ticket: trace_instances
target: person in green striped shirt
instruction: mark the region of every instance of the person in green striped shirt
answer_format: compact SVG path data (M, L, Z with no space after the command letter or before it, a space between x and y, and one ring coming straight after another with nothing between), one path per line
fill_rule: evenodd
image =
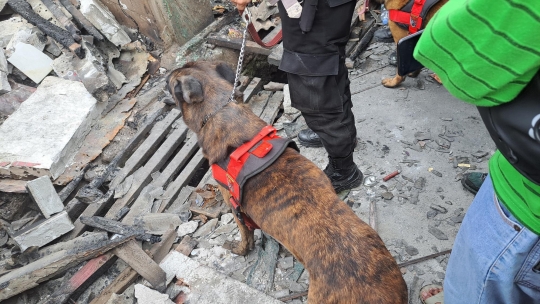
M527 177L538 176L539 172L528 175L518 169L498 150L489 161L489 174L468 210L456 238L449 261L443 286L444 303L510 303L540 303L540 182ZM540 92L540 0L451 0L437 12L424 31L415 49L414 57L437 74L450 93L460 99L480 107L497 107L518 100L525 87L537 86ZM532 146L540 143L540 137L534 142L534 118L530 132ZM534 97L540 105L540 94ZM533 155L538 162L540 163L540 155Z

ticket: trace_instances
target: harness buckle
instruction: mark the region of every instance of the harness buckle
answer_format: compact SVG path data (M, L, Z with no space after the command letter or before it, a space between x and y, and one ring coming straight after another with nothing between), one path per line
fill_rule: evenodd
M417 24L417 20L419 16L415 15L414 16L411 12L410 17L410 22L409 20L411 27L412 27L416 28Z

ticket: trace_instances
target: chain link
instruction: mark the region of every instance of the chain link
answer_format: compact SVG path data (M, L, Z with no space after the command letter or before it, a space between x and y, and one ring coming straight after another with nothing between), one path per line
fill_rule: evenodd
M245 47L246 38L248 25L248 22L251 22L251 15L246 6L244 13L245 15L246 13L247 18L245 18L242 14L242 20L244 21L245 29L244 27L242 42L239 55L234 83L233 85L233 89L230 97L229 102L234 101L234 97L236 89L237 89L240 75L242 68L243 61L244 57Z

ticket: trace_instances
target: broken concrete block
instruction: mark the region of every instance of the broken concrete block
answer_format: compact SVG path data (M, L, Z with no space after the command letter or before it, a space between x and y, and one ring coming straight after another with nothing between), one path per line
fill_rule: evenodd
M11 57L18 43L24 43L29 44L33 46L40 51L43 51L47 42L47 38L39 29L35 28L23 28L14 34L6 47L5 53L7 58Z
M8 66L4 53L3 49L0 47L0 94L3 94L8 92L11 91L11 87L8 81L7 74L8 76Z
M211 268L201 265L194 260L176 251L171 251L159 265L167 273L167 282L170 282L175 277L185 283L188 287L190 292L186 294L185 302L210 303L218 304L241 303L273 304L284 303L243 283L227 276Z
M47 77L32 96L22 103L18 110L8 117L0 127L0 162L10 162L9 169L12 178L20 178L37 177L48 175L55 179L62 174L66 167L71 161L100 113L96 107L97 100L89 94L82 83L66 80L56 77Z
M159 292L149 288L141 284L135 284L135 295L138 304L174 304L174 302L170 300L168 294L163 294Z
M165 213L152 213L141 216L142 227L146 233L151 234L161 235L170 229L176 230L177 227L183 223L180 218L177 214Z
M49 218L53 215L63 210L64 206L53 185L49 177L47 176L44 176L28 182L26 186L29 193L35 203L37 204L45 218Z
M82 46L85 50L85 58L81 59L71 53L65 54L62 55L53 61L53 69L57 75L65 79L81 81L89 92L100 101L103 102L107 100L109 96L109 92L113 93L117 90L115 86L110 80L105 69L106 63L97 49L92 45L83 41Z
M15 45L15 51L8 59L8 61L20 70L36 83L40 83L52 70L52 66L53 60L32 45L20 42Z
M131 40L126 32L122 28L108 8L97 0L81 0L79 9L84 16L110 41L117 46L122 46L131 42Z
M7 0L0 0L0 11L4 8L7 3Z
M20 16L17 15L9 19L0 22L0 48L5 48L12 38L14 34L21 30L23 28L33 28L33 26Z
M41 247L51 242L75 228L67 213L64 211L50 218L32 226L12 236L13 240L15 241L22 251L24 251L28 248L34 246Z

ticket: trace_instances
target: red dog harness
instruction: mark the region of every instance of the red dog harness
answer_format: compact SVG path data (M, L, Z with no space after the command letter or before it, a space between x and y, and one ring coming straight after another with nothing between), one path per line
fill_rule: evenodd
M415 33L421 29L423 21L432 6L439 2L439 0L410 0L405 6L398 10L392 9L389 10L389 19L394 22L399 26L405 29L409 29L409 34Z
M231 154L229 158L217 163L212 164L212 171L214 179L221 185L229 190L231 195L230 201L234 211L239 221L247 226L251 230L260 228L253 222L251 218L241 211L243 186L248 179L264 170L269 166L284 152L287 147L291 147L298 150L297 146L292 140L279 137L275 128L269 125L263 128L252 140L240 146Z

